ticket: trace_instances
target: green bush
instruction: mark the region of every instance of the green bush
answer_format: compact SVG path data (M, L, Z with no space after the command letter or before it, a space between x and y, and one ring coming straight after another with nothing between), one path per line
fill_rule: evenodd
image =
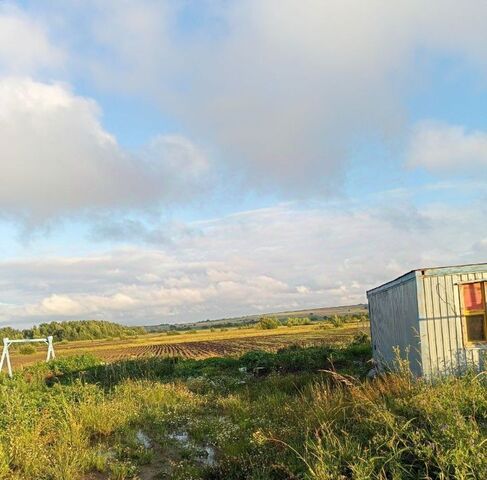
M289 327L304 325L308 325L312 324L312 321L307 317L290 317L285 321L285 325Z
M36 348L32 345L27 344L25 345L21 345L19 348L19 353L22 355L28 355L32 354L36 352Z
M263 368L267 370L271 370L275 369L276 362L275 361L275 354L264 351L259 350L255 351L251 351L246 353L240 357L240 363L250 371L254 370L256 368Z
M258 324L257 323L258 328L267 330L271 329L275 329L279 327L281 325L278 319L274 317L266 316L262 316L264 317L261 317Z

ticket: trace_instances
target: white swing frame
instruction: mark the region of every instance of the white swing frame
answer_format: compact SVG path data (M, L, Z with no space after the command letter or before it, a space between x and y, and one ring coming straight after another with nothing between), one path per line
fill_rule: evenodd
M49 336L45 338L21 339L15 339L3 338L3 348L2 355L0 361L0 373L3 369L4 363L6 363L9 377L12 378L13 374L11 363L10 359L9 348L12 344L29 343L45 343L48 347L46 361L47 362L55 358L55 354L53 342L53 336Z

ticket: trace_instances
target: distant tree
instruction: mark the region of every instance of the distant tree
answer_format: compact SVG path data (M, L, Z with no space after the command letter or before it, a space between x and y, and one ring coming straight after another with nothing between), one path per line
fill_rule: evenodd
M81 321L72 321L43 323L30 329L26 329L21 331L8 327L0 328L0 338L7 337L13 339L46 337L52 335L56 341L112 338L124 336L134 336L140 334L146 333L144 327L129 327L111 322L99 320L83 320Z
M266 316L262 316L264 317L261 317L258 324L258 328L264 329L266 330L271 329L275 329L279 327L281 325L278 319L274 317Z
M19 331L10 327L2 327L4 328L0 328L0 337L3 338L8 337L6 338L15 339L19 339L23 338L22 336L22 332Z

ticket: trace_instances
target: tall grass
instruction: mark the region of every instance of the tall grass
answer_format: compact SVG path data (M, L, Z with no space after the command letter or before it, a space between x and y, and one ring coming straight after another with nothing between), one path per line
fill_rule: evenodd
M252 352L239 357L201 360L159 359L134 360L107 365L92 357L86 356L39 365L16 375L13 380L0 376L0 478L20 480L86 480L97 471L97 479L135 480L149 462L159 471L159 478L233 480L424 479L487 479L487 386L483 375L441 380L434 384L412 379L408 372L383 376L371 381L364 379L371 348L366 338L359 338L345 347L288 348L276 353ZM148 448L137 439L141 430L150 437L152 446ZM210 447L216 452L216 464L203 462ZM176 441L177 435L189 438L187 442Z
M348 387L319 383L312 386L305 409L314 412L312 435L307 439L305 460L310 478L322 480L341 478L368 479L372 478L383 479L462 479L487 478L487 388L483 379L472 375L459 379L446 379L432 385L422 381L412 381L407 374L391 374L372 381Z

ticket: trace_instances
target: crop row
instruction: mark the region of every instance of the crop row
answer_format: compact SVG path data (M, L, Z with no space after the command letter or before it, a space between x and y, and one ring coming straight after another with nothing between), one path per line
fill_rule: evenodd
M218 356L229 356L238 355L251 350L257 350L274 351L292 344L306 345L307 346L311 345L324 344L326 339L307 338L301 339L284 335L282 337L275 336L251 338L247 339L216 340L193 342L184 342L172 344L161 343L127 347L118 349L113 349L105 351L103 356L106 360L113 361L126 358L139 358L153 356L175 357L199 359Z

